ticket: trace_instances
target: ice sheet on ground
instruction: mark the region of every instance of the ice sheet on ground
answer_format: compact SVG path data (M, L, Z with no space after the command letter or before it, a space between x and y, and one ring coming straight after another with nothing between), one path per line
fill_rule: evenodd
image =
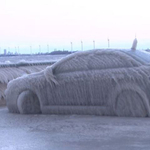
M149 143L150 135L150 118L138 118L108 117L93 116L63 115L20 115L12 114L8 113L7 108L0 108L0 150L42 150L40 149L47 150L47 149L54 150L119 150L117 149L126 150L150 150L150 141Z

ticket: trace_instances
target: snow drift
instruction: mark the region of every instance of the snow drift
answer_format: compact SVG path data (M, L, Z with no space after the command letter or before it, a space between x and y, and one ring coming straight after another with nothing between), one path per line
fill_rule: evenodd
M17 113L35 113L58 114L81 114L104 115L131 116L136 116L141 117L150 116L150 108L149 104L150 98L150 66L144 63L137 58L135 54L133 58L130 52L115 50L95 50L91 51L79 52L70 55L57 62L39 73L35 73L24 77L18 78L10 82L6 91L6 95L7 105L10 112Z

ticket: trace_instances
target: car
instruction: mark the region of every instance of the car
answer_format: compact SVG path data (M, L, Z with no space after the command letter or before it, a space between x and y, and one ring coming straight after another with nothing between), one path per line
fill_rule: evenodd
M150 91L150 55L148 52L137 50L122 50L104 49L102 50L91 50L73 53L60 60L39 73L35 73L21 77L20 77L9 82L8 86L5 92L6 101L9 112L25 114L36 114L40 113L47 114L74 114L93 115L116 116L150 117Z

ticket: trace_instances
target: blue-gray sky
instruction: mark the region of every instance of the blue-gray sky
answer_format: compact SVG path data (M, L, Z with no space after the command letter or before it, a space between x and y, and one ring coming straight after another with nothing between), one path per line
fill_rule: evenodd
M130 48L133 40L136 34L138 41L138 48L141 49L150 48L150 25L149 0L0 0L0 47L1 53L5 47L11 51L17 51L19 45L19 51L22 53L30 53L30 45L32 45L32 52L39 52L39 45L41 45L41 51L46 52L47 50L47 44L49 45L50 51L55 49L66 49L70 50L71 46L70 42L72 42L74 50L81 50L81 39L84 45L84 49L93 49L93 40L95 40L95 48L107 48L107 38L111 39L110 40L110 47L115 48Z

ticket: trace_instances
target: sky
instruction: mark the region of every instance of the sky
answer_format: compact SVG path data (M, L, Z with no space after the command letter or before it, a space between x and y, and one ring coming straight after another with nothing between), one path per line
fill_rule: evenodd
M3 50L6 49L11 52L30 53L44 52L56 50L71 50L71 41L72 43L72 50L81 50L81 40L83 43L83 50L92 49L94 48L94 40L95 42L95 48L104 48L108 48L108 38L110 42L110 48L121 48L125 49L131 48L132 43L136 35L138 42L137 49L143 49L150 48L150 15L149 0L0 0L0 53L3 53Z

